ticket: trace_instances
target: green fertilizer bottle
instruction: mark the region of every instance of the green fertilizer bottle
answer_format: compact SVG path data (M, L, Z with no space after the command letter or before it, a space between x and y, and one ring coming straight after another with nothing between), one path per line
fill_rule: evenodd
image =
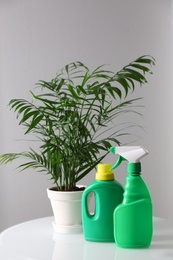
M115 209L113 219L114 217L114 233L115 241L118 247L125 248L146 248L150 246L152 238L152 232L153 228L152 221L152 204L150 195L147 187L141 177L141 165L140 160L149 153L143 148L139 146L123 146L121 147L111 147L110 152L116 154L120 154L117 162L111 169L117 168L123 160L128 161L128 174L126 180L123 202Z
M83 230L85 239L89 241L106 242L114 242L113 225L113 213L115 208L121 203L122 203L124 190L120 183L114 180L114 173L109 169L113 166L110 164L98 164L98 170L96 174L96 180L90 183L86 188L83 193L82 200L82 216ZM95 202L95 213L90 213L88 202L91 194L94 194Z

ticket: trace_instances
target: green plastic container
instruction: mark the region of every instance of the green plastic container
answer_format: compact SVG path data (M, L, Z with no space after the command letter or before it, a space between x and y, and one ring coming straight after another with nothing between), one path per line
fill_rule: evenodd
M96 180L89 184L86 188L83 193L82 200L82 216L83 230L85 239L89 241L106 242L114 242L113 213L116 207L121 203L122 203L124 190L120 183L114 180L114 175L110 169L113 166L110 164L98 164L98 171L96 174ZM89 210L88 202L89 196L94 192L95 202L95 211L92 215Z
M128 162L128 174L126 180L123 202L115 209L113 218L114 220L114 233L115 241L118 247L125 248L148 248L151 243L153 230L152 215L152 203L151 199L150 194L146 185L140 175L141 171L141 162ZM114 168L118 166L122 160L127 159L125 154L122 153L122 158L118 160L118 163L114 167ZM115 148L114 151L115 154Z

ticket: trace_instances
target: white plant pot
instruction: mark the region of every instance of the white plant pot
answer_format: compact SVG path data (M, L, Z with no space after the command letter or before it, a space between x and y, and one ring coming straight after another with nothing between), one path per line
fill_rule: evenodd
M81 233L82 231L82 227L81 208L81 203L82 195L83 191L71 191L67 192L61 191L56 191L52 189L54 188L48 188L47 191L48 197L50 200L55 220L53 223L54 231L60 233Z

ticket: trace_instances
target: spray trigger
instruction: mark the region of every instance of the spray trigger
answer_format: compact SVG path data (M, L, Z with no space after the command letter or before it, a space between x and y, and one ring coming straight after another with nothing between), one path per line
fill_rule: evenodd
M120 156L119 155L117 162L112 166L111 170L114 170L116 168L120 165L122 161L126 161L126 159L124 157Z

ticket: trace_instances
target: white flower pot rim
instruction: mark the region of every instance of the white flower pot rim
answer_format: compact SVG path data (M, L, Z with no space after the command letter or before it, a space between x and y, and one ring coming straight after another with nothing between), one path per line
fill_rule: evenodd
M46 189L53 192L64 193L70 193L68 194L75 192L73 193L79 192L83 192L83 190L84 190L86 186L84 185L78 185L75 187L82 188L84 189L75 190L73 191L74 190L69 191L65 191L57 190L56 186L50 187L49 187Z
M54 187L47 189L48 197L50 199L62 201L74 201L74 202L82 199L81 198L81 197L84 190L72 191L59 191L55 189L54 188Z

